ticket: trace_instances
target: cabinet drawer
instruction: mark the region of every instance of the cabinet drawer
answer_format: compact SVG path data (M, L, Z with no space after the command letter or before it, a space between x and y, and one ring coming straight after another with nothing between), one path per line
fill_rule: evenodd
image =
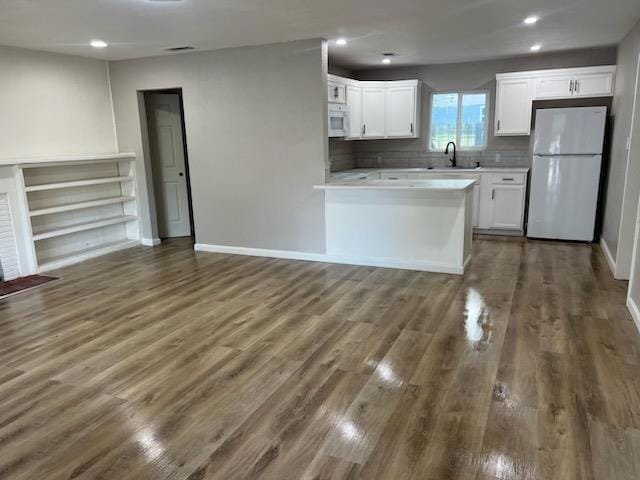
M526 174L522 173L493 173L492 176L492 184L505 184L524 185L526 178Z

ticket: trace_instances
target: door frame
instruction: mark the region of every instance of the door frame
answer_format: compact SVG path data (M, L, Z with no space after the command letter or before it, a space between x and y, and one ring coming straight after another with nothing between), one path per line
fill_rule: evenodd
M147 95L156 94L174 94L178 96L180 112L180 120L182 132L183 146L182 144L185 163L185 178L187 190L187 202L189 218L190 235L191 243L195 246L195 228L193 210L192 192L186 127L182 87L176 87L174 88L156 89L142 90L138 92L142 96L144 111L144 118L147 119ZM154 162L149 147L149 167L146 171L146 177L147 185L154 191L152 196L155 208L155 215L152 215L151 221L155 223L156 231L159 223L158 218L157 198L155 190L154 175ZM145 121L146 137L150 138L149 123Z

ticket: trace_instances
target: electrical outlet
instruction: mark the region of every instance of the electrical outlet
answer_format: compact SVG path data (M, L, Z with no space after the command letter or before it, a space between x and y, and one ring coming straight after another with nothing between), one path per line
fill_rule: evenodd
M495 162L497 163L501 163L501 154L502 153L496 152L495 157Z

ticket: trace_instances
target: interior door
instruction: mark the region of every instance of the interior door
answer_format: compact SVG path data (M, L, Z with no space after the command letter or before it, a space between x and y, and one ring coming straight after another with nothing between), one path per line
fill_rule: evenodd
M178 94L148 94L147 99L147 106L152 166L157 210L159 235L163 238L187 236L191 235L189 206L184 153L180 101Z

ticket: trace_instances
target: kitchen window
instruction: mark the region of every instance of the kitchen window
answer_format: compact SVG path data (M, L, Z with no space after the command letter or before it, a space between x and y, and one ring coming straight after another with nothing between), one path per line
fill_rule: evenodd
M429 143L429 149L433 151L443 151L449 141L454 141L460 150L483 150L486 146L488 130L487 115L488 92L484 91L477 92L431 93L431 115Z

